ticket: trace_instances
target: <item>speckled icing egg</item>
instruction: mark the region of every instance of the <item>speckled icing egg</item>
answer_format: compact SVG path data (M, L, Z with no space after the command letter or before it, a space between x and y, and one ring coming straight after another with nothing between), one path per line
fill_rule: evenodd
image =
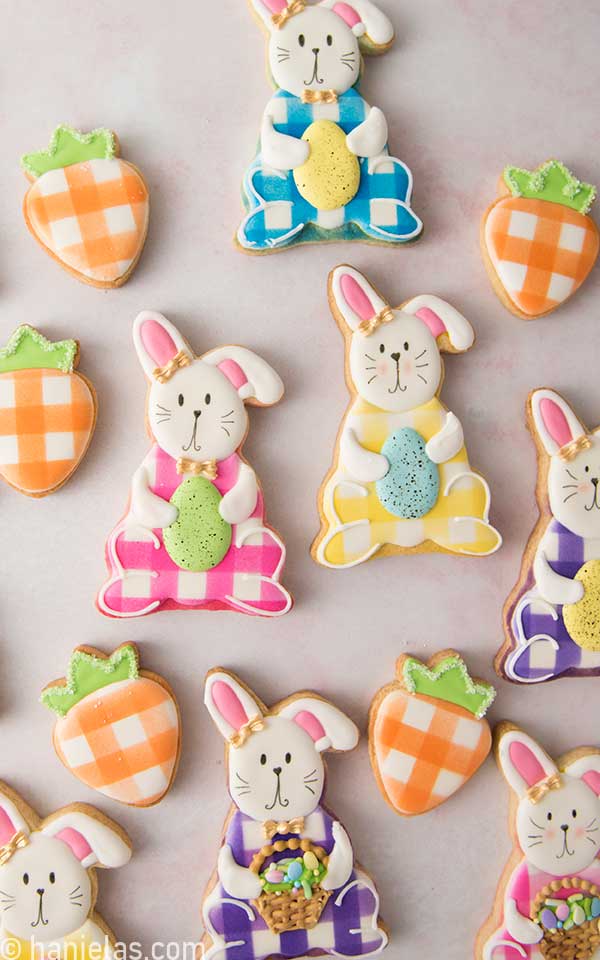
M575 577L583 584L585 591L583 598L575 604L565 604L563 608L563 616L566 629L575 643L584 649L592 651L600 651L600 560L590 560L580 568Z
M438 468L428 456L425 449L425 440L416 430L406 427L395 432L386 439L381 452L388 460L390 465L388 473L380 480L376 482L376 492L381 503L391 514L403 518L419 518L425 516L435 505L438 499L440 482Z
M317 120L308 127L301 138L310 144L310 152L307 161L292 172L298 190L302 197L319 210L333 210L347 205L354 197L358 191L360 183L360 166L357 157L351 153L346 144L346 135L339 125L330 120Z
M170 501L179 511L177 520L163 531L163 539L166 550L173 561L181 568L189 571L200 572L212 569L226 556L231 544L231 526L220 516L219 507L222 496L212 482L205 478L192 476L185 479L173 494Z

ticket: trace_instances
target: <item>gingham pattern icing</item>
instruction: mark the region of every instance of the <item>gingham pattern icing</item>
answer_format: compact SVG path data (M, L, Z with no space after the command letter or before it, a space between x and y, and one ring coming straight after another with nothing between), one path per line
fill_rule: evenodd
M541 200L507 197L496 204L489 213L485 227L485 238L488 254L502 284L512 302L526 315L535 316L552 310L574 293L586 278L598 254L599 240L598 232L591 219L564 205Z
M26 195L24 209L26 219L37 238L68 267L84 277L100 283L113 283L126 274L138 256L146 234L149 212L148 192L140 174L126 161L114 159L94 159L49 171L34 182Z
M23 369L0 374L0 472L10 484L26 493L38 494L50 491L64 481L73 471L82 457L89 442L95 416L94 399L86 382L76 374L53 369Z
M486 481L472 473L464 446L453 459L439 466L440 495L434 507L420 519L401 519L388 512L379 499L375 483L356 483L341 464L324 489L323 508L327 523L326 544L322 547L324 559L329 565L346 566L365 556L376 545L393 544L398 545L417 544L429 540L453 552L485 555L497 548L500 536L487 522L489 499ZM386 439L398 430L407 427L414 429L427 441L444 426L447 411L436 397L419 408L403 413L392 413L376 408L359 397L354 403L346 421L347 427L353 429L360 444L368 450L380 453ZM458 525L455 518L469 518Z
M264 250L315 237L314 227L333 232L333 236L348 239L365 236L378 241L403 242L418 236L422 228L421 222L411 209L412 176L408 168L400 161L387 155L375 160L360 159L360 187L350 203L336 211L319 211L299 194L292 171L278 171L264 164L260 153L245 174L244 191L248 215L241 224L238 234L239 243L247 249ZM330 120L338 124L347 135L365 120L369 108L356 89L351 89L332 104L306 104L288 92L279 90L267 107L278 132L300 139L309 126L316 120Z
M166 791L170 783L177 758L179 737L179 721L176 708L170 695L162 686L149 678L141 677L115 683L87 696L57 722L54 733L54 746L61 760L83 783L113 799L132 805L148 805L159 799Z
M574 675L600 669L600 654L582 649L571 638L565 626L562 614L562 605L552 605L540 597L531 572L522 592L516 599L509 614L512 648L506 660L504 669L512 679L533 682L557 677L566 673ZM553 519L544 538L544 552L550 566L560 576L573 579L582 566L589 560L600 559L600 542L581 538Z
M508 882L505 893L505 899L515 899L520 915L531 918L535 897L549 883L566 875L553 875L542 872L531 864L524 861L515 869ZM501 927L489 940L484 954L487 960L520 960L544 960L539 945L518 945L505 928ZM600 863L596 859L592 865L578 874L579 878L594 884L600 884ZM566 895L578 892L571 888Z
M161 528L148 531L132 523L119 524L109 539L106 554L111 577L101 590L98 601L101 610L109 615L120 616L141 615L161 607L197 608L201 607L242 609L246 613L273 615L288 609L291 602L288 594L277 581L283 557L282 547L273 532L264 526L264 504L260 491L250 520L245 522L244 530L255 530L243 543L238 544L240 527L233 526L231 547L221 562L210 570L199 573L184 570L177 566L164 547ZM151 476L150 491L168 501L186 477L177 473L175 461L155 444L144 462ZM214 483L221 494L225 494L236 484L241 460L236 453L218 464L218 473Z
M318 923L312 930L289 931L279 935L272 934L251 902L233 900L219 882L210 893L203 907L205 925L213 943L204 954L207 960L221 953L231 944L230 953L246 960L264 960L273 954L289 958L304 957L309 949L318 949L325 954L345 956L363 956L379 953L388 939L378 927L378 897L371 880L358 870L354 870L347 884L330 897ZM254 855L265 843L261 824L236 810L228 825L224 842L231 846L234 858L238 864L248 867ZM303 836L330 853L333 847L332 818L321 806L306 818ZM241 947L239 954L232 948L235 942ZM276 834L271 843L283 838Z

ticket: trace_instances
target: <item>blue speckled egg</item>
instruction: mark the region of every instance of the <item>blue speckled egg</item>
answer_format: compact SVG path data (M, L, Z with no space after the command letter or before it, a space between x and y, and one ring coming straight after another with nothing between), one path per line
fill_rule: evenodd
M416 430L406 427L395 432L386 439L381 452L389 460L390 468L385 477L376 482L376 492L381 503L391 514L403 518L420 518L427 514L437 502L440 484L438 467L426 454L424 438Z

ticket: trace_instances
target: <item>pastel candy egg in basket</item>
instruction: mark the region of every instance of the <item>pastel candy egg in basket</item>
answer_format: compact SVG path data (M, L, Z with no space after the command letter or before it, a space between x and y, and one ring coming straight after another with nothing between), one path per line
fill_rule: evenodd
M566 629L575 643L583 649L593 651L600 651L600 560L591 560L584 564L574 578L583 584L585 592L583 598L575 604L565 604L563 608L563 616Z
M332 892L323 889L321 883L327 873L328 857L324 849L305 839L292 838L288 840L280 840L264 847L255 855L249 868L261 878L262 891L255 904L260 914L271 931L279 934L287 931L312 929L318 922ZM285 855L277 859L278 854Z
M179 511L177 520L163 531L163 537L165 548L173 561L181 568L189 571L200 572L212 569L222 561L230 548L232 535L231 526L220 516L219 507L222 498L220 493L211 481L203 477L188 477L175 491L170 501Z
M548 960L589 960L600 947L600 890L593 884L578 878L570 878L551 882L539 892L534 901L532 919L543 928L543 936L539 946L542 956Z
M390 465L387 474L380 480L376 482L376 490L379 500L389 513L402 518L420 518L426 515L436 504L439 494L440 481L438 466L428 457L424 438L416 430L407 427L396 431L388 437L383 445L381 452L387 459Z

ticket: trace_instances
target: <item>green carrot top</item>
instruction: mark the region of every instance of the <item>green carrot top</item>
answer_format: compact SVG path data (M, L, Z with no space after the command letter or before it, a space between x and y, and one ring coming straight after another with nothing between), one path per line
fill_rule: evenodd
M483 717L496 696L496 691L491 684L481 681L476 682L470 677L465 663L458 654L452 654L439 661L431 669L417 659L410 657L404 659L401 668L401 678L406 689L411 693L425 695L461 706L479 718Z
M53 342L47 339L33 327L26 324L18 327L11 335L5 347L0 350L0 373L29 369L56 369L66 373L72 373L78 351L78 344L76 340L66 340Z
M116 136L111 130L104 128L96 129L88 133L83 133L66 125L59 125L54 132L47 149L22 156L21 165L26 172L36 179L48 171L66 167L78 163L95 159L112 159L116 152Z
M133 644L125 644L117 649L110 657L97 656L84 648L77 648L72 654L65 679L52 684L42 691L40 701L60 716L65 716L69 710L87 696L111 684L126 680L135 680L139 678L139 667L137 650Z
M561 204L583 214L588 213L596 197L596 189L593 185L581 182L558 160L549 160L533 171L507 166L504 172L504 180L512 195L529 199L538 199Z

